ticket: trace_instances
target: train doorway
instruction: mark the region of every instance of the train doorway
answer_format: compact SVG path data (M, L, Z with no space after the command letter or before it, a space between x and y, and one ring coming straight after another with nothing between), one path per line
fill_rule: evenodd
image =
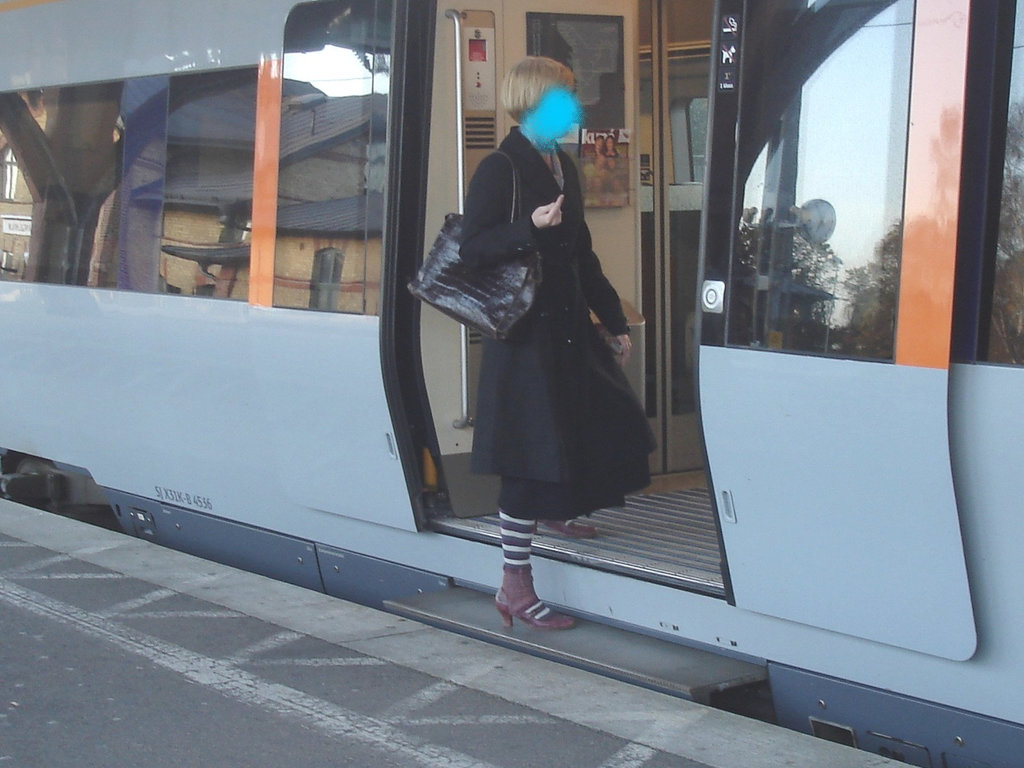
M715 514L708 493L697 415L695 376L697 280L708 113L712 0L639 0L627 8L616 0L567 0L539 9L528 1L481 2L472 9L439 16L436 41L426 221L436 222L457 203L456 181L467 182L479 161L493 150L509 127L496 90L505 66L526 54L563 58L575 68L586 115L575 151L585 188L588 223L604 270L642 330L634 335L634 354L626 373L642 398L659 444L650 462L654 483L620 508L596 511L591 518L601 534L594 540L573 540L546 532L533 540L536 553L724 598L727 594ZM420 330L425 382L437 438L439 495L425 515L431 530L497 544L497 478L472 474L470 464L480 340L437 313L423 311ZM613 171L597 160L597 139L611 135L616 151Z
M708 0L641 0L639 8L637 66L639 81L638 149L640 156L638 188L642 313L646 321L644 396L649 417L660 447L652 457L652 474L662 476L664 487L704 486L704 460L698 426L695 380L695 321L698 263L708 118L709 41L713 3Z

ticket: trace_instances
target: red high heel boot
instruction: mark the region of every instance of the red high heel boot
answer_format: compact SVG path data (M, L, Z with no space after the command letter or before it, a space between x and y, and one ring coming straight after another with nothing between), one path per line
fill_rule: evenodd
M512 616L517 617L534 628L556 630L569 629L575 626L575 618L555 612L546 606L537 596L533 587L532 566L512 567L505 565L502 585L496 594L495 601L496 608L503 618L504 627L509 628L513 625Z

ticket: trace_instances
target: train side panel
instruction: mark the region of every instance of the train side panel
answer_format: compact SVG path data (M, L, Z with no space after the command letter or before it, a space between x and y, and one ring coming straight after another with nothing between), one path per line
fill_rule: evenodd
M281 508L315 509L405 528L415 528L381 381L377 319L254 308L247 304L40 285L0 284L0 322L16 341L7 358L19 373L7 381L0 421L5 447L87 468L100 485L285 533L295 533L295 514L282 515Z
M280 56L284 25L288 12L296 3L291 0L226 0L213 7L201 0L183 0L171 3L140 3L129 0L89 0L83 2L55 1L9 11L0 8L0 49L6 52L0 60L0 90L20 90L58 83L99 81L216 68L225 68L256 64L262 57ZM39 38L30 45L24 30L31 28Z

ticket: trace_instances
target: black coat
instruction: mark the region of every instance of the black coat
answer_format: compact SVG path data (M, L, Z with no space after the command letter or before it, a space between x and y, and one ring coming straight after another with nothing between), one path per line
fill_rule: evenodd
M565 512L566 518L622 502L623 495L649 483L647 455L655 445L644 413L623 372L589 318L591 308L612 336L629 332L618 295L603 273L584 220L583 197L574 164L566 154L559 153L565 179L561 190L540 153L514 128L499 147L508 157L494 152L481 162L470 183L465 205L461 257L470 265L489 265L536 247L542 255L543 279L533 306L507 341L484 340L475 419L472 465L473 472L569 484L574 508ZM538 206L551 203L564 191L561 225L539 231L532 226L531 214ZM510 222L513 181L511 158L519 174L520 209Z

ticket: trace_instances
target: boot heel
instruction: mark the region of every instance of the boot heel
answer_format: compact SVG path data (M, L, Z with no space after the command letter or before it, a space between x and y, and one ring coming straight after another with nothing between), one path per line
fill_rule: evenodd
M513 625L512 615L507 605L504 605L496 600L495 602L495 606L502 618L504 627L510 629Z
M533 587L531 566L514 568L506 565L504 569L503 582L495 596L495 607L502 616L505 628L512 628L513 616L518 618L530 627L546 630L561 630L573 628L576 622L572 617L557 613L549 608L537 596Z

